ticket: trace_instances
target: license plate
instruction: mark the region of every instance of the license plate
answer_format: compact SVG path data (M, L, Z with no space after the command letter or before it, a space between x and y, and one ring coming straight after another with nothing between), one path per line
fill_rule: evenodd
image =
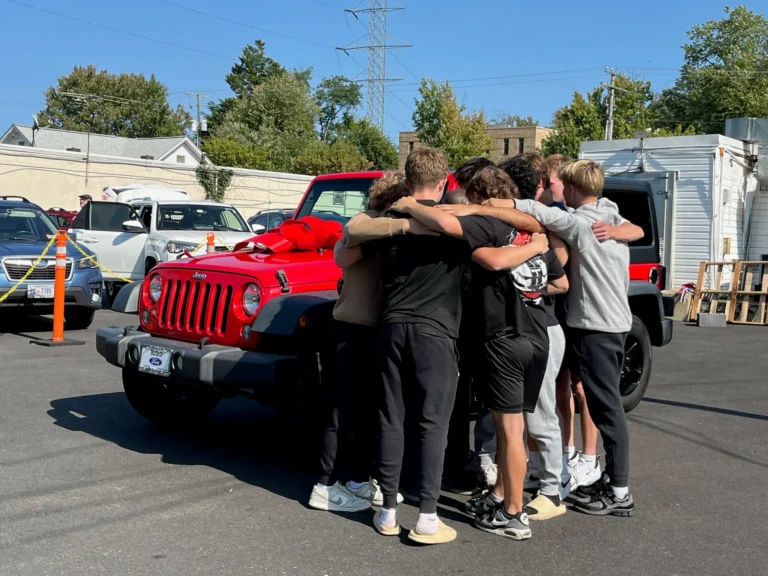
M27 287L27 294L28 298L35 299L54 299L54 285L35 285Z
M141 354L138 369L140 371L162 376L170 376L170 363L172 351L167 349L151 346L146 346L141 348Z

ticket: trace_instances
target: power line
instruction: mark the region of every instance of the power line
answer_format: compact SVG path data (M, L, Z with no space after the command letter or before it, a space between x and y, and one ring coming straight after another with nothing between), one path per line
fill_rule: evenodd
M206 51L191 47L182 45L151 37L110 27L105 25L99 24L57 12L23 3L16 0L7 0L8 2L41 12L53 15L69 20L95 27L105 29L117 33L161 44L189 51L232 61L236 61L236 58Z
M568 77L552 78L533 80L528 80L513 82L501 82L473 85L466 85L456 86L457 89L465 89L489 87L502 86L517 85L537 83L562 81L593 78L600 78L603 76L592 74L591 75L575 76ZM399 85L397 92L412 92L416 90L416 87L410 88L401 88Z
M272 31L234 20L226 18L200 10L182 5L168 0L157 0L163 3L173 6L180 9L201 15L231 24L258 31L264 33L307 44L333 49L336 47L329 45L316 42L302 38L292 36L277 32Z
M394 60L397 61L403 69L411 75L416 81L420 83L421 79L416 76L394 53L390 53Z

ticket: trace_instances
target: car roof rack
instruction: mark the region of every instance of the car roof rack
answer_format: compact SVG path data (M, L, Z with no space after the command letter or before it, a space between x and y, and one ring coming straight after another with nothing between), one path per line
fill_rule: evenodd
M25 197L18 195L0 195L0 200L6 200L15 199L21 201L21 202L30 203L30 201Z

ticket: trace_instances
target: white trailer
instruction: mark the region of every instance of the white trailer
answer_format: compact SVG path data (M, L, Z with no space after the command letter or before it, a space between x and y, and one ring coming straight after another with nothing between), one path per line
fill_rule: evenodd
M660 256L662 265L666 267L666 288L675 289L686 283L696 282L701 261L730 261L739 259L768 260L768 190L760 192L756 170L756 144L720 135L702 135L587 142L580 145L580 158L595 160L603 164L606 175L636 178L650 181L654 189L654 202L660 235Z

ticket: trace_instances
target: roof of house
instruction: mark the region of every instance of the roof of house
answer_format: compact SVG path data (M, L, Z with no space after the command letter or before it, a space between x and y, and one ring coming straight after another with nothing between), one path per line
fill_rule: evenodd
M141 159L144 155L152 157L146 159L162 160L186 143L198 162L203 154L187 136L144 138L131 138L91 133L90 138L90 153L96 155ZM64 151L74 148L84 152L89 148L88 133L75 131L49 128L40 128L34 135L35 147L39 148ZM32 127L27 125L13 124L0 139L0 143L16 144L19 137L27 141L26 145L31 145L33 136Z

